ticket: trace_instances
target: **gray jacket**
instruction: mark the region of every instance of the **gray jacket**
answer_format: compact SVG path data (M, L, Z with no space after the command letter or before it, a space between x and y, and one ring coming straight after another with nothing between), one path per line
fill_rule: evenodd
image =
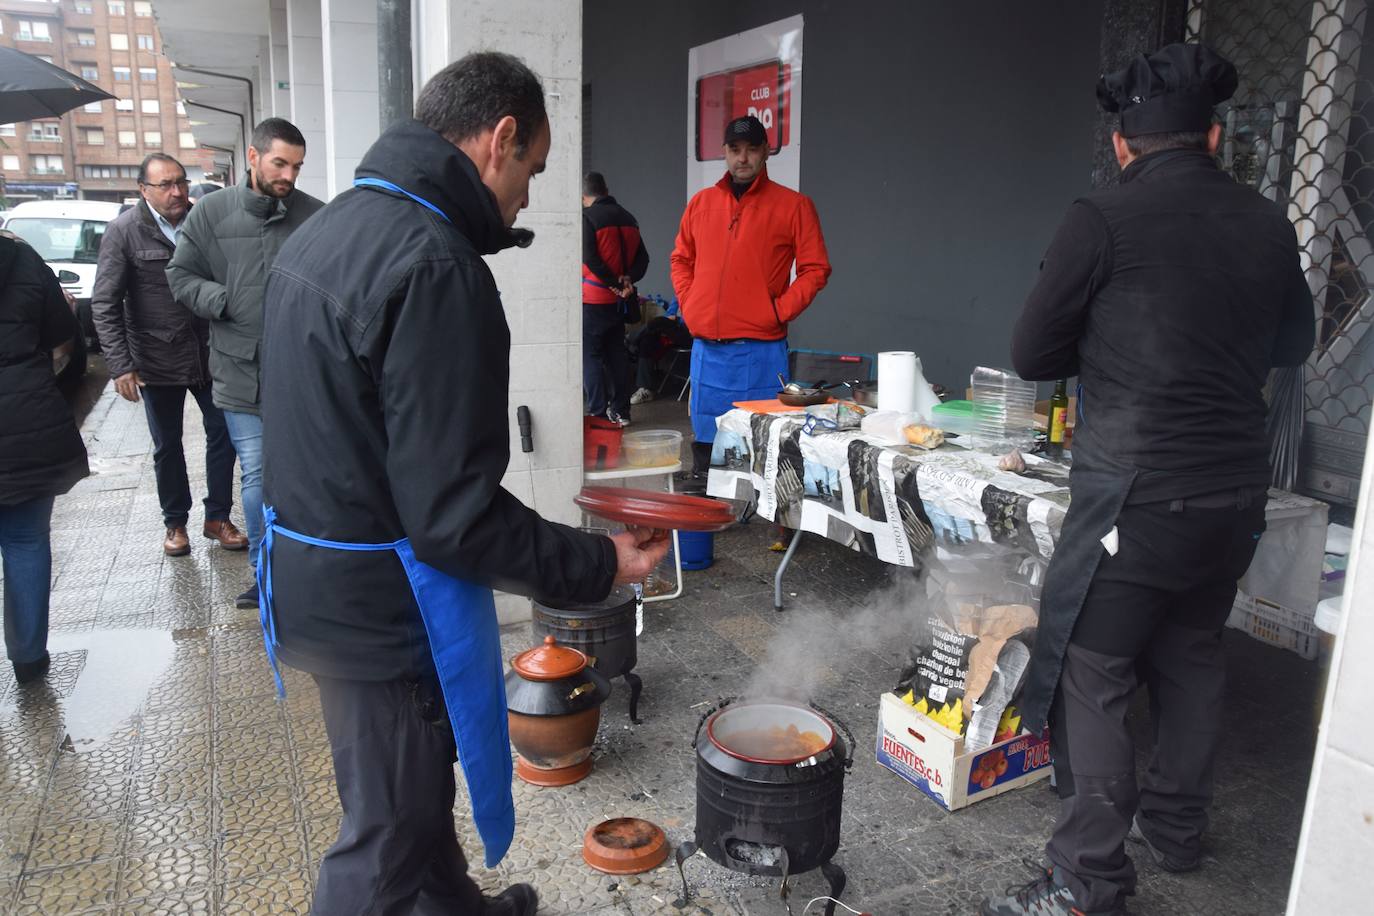
M238 185L206 196L191 210L184 223L175 252L167 270L167 279L175 298L199 316L210 320L209 361L214 403L222 409L259 415L259 347L263 328L262 303L268 272L285 240L325 204L297 189L281 200L253 193L246 180Z

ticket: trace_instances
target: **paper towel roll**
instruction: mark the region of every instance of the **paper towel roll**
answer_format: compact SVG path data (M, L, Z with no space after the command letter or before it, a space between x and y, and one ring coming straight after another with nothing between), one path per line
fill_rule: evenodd
M911 351L888 351L878 353L878 391L879 409L908 413L916 410L916 394L915 385L919 370L916 355Z

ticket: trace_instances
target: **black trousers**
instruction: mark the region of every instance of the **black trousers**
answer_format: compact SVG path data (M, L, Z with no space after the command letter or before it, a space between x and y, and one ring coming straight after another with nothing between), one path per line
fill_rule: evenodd
M1083 911L1109 910L1135 889L1136 872L1123 846L1134 815L1155 847L1176 860L1197 859L1208 820L1224 683L1221 633L1235 596L1236 583L1248 567L1265 526L1263 494L1228 494L1229 507L1209 499L1203 508L1183 501L1126 506L1118 519L1118 554L1102 557L1070 641L1051 717L1051 741L1062 808L1059 821L1047 848L1048 859ZM1146 773L1137 783L1135 750L1125 722L1132 693L1142 683L1149 689L1154 736L1154 752Z
M343 812L339 837L322 860L311 911L314 916L377 916L482 914L485 905L478 886L471 877L454 828L456 746L440 688L435 680L369 682L316 676Z
M629 418L630 413L630 398L633 390L631 366L625 340L625 325L617 304L599 305L583 303L583 368L585 407L588 416L605 416L608 406L621 416Z
M183 412L185 396L188 392L195 398L202 414L206 445L207 495L204 501L205 520L229 520L233 497L233 472L236 456L221 410L212 403L211 385L197 387L150 385L140 390L154 447L154 467L159 498L165 526L187 526L192 501L183 446Z

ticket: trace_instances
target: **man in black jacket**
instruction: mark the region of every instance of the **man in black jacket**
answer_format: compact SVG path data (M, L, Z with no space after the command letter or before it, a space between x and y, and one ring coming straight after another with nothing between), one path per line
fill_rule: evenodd
M125 400L143 403L154 446L154 468L166 532L162 548L168 556L183 556L191 550L186 528L192 501L182 441L184 399L189 392L202 412L206 443L207 492L202 534L230 551L247 549L247 538L230 522L235 454L221 410L213 403L208 362L208 324L174 301L165 273L190 206L185 168L171 156L155 152L144 159L138 179L143 201L109 223L102 239L92 294L92 316L114 387Z
M1119 914L1137 879L1123 844L1130 834L1167 871L1188 871L1201 864L1201 837L1207 825L1223 688L1221 631L1264 526L1269 469L1263 391L1270 367L1300 365L1312 348L1315 325L1313 302L1300 267L1295 231L1279 207L1220 172L1213 158L1222 137L1211 110L1237 87L1235 67L1199 45L1171 45L1101 79L1097 93L1105 109L1122 114L1113 142L1123 172L1121 186L1077 200L1058 231L1014 333L1013 365L1028 380L1079 377L1079 415L1073 443L1072 501L1042 595L1040 624L1022 704L1023 723L1035 731L1049 721L1062 815L1047 848L1048 869L1005 898L985 900L983 914ZM1138 784L1126 710L1139 681L1149 688L1156 740L1152 763Z
M317 681L344 813L340 837L322 861L312 912L325 916L418 912L533 916L535 891L523 883L485 900L471 878L453 826L455 747L459 754L490 865L499 859L514 827L500 651L488 585L560 601L600 601L615 583L643 578L666 553L666 541L638 531L605 538L545 521L500 486L508 461L509 332L495 282L482 257L510 246L520 238L509 228L528 201L529 180L544 168L551 135L539 81L520 61L503 54L482 52L450 65L427 84L416 103L416 119L389 128L364 156L354 183L283 246L270 277L265 301L262 369L266 504L275 516L264 541L261 574L269 651ZM485 717L498 737L474 753L483 736L468 731L469 719ZM434 590L464 593L448 603L433 600ZM493 781L474 784L485 765L496 771ZM470 669L487 671L486 679L463 679ZM469 694L492 689L484 706ZM474 647L451 651L468 634ZM458 620L461 632L442 634Z
M610 195L604 176L598 172L588 172L583 180L583 367L585 411L588 416L602 416L625 427L630 423L631 372L624 330L625 324L640 320L635 285L646 273L649 259L636 219Z

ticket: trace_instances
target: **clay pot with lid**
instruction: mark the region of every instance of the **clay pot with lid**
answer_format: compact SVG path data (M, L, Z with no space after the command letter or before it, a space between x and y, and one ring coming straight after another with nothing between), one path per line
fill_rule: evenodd
M541 645L514 656L505 680L511 741L518 755L515 770L518 777L537 786L559 786L571 784L585 777L592 769L591 751L600 721L600 706L611 693L610 681L593 667L586 653L561 644L550 634Z

